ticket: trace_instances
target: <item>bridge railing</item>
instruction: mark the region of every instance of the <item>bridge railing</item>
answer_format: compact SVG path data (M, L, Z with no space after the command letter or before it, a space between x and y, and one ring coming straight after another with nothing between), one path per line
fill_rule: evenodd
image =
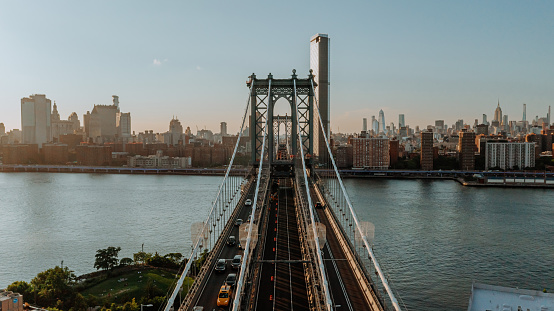
M402 309L395 294L389 283L374 254L370 240L369 232L367 224L362 222L358 219L335 162L329 142L320 113L318 100L315 96L314 112L320 127L319 133L323 133L323 137L325 145L324 154L319 154L318 157L319 162L314 164L316 175L316 184L324 195L328 203L327 208L330 208L333 212L349 240L351 246L355 251L357 261L363 265L366 269L366 276L371 280L368 271L372 268L378 276L380 281L380 287L388 298L393 308L398 311ZM314 89L312 80L312 90ZM323 170L318 170L318 168L323 168Z
M202 279L202 275L206 273L207 269L215 252L211 252L215 247L219 247L218 242L220 236L224 230L228 230L228 223L234 212L242 197L241 193L245 186L245 180L244 176L235 176L237 168L234 162L238 153L247 114L250 103L250 94L249 94L242 121L241 127L234 151L222 181L220 185L215 199L212 203L210 211L206 221L195 224L191 230L191 237L193 241L191 252L179 278L168 290L168 298L164 307L164 311L168 311L173 307L176 297L182 291L182 287L185 279L195 265L200 263L198 258L205 260L196 279ZM199 287L199 282L194 282L186 296L183 305L192 298Z

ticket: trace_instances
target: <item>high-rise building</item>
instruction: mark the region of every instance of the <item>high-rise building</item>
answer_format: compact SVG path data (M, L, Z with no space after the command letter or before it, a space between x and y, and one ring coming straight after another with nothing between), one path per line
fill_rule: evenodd
M323 123L323 129L321 129L317 117L314 123L314 152L317 155L324 155L326 148L324 137L320 137L324 134L329 138L330 132L330 100L329 96L330 90L330 73L329 68L330 62L329 51L330 53L329 42L330 40L327 34L319 34L319 33L311 37L310 42L310 67L313 71L314 81L317 85L315 92L316 92L317 101L322 123Z
M381 109L379 112L379 127L378 132L381 133L387 134L386 130L385 126L386 128L385 118L383 110Z
M463 130L459 132L458 150L459 154L460 170L470 171L474 170L475 162L475 151L476 147L475 142L475 132L470 132L466 130Z
M221 122L220 125L220 132L221 136L225 136L228 135L227 130L227 123L225 122Z
M52 141L51 130L51 100L46 98L45 94L35 94L21 99L21 119L22 139L21 143L28 144L38 144L39 148L45 143Z
M435 123L435 131L442 134L446 132L446 130L444 126L444 120L436 120Z
M0 123L0 136L5 135L5 127L4 123Z
M488 121L487 120L487 115L485 114L483 114L483 117L482 124L489 125Z
M422 170L433 170L433 132L431 131L421 131L421 149L420 162Z
M363 118L362 131L367 132L367 118Z
M523 112L522 121L527 121L526 118L526 104L523 104Z
M405 121L404 114L399 114L399 123L398 127L401 128L406 126L405 123Z
M502 141L498 140L496 141L487 141L486 145L485 168L486 169L499 167L501 169L515 169L513 168L521 169L535 166L535 142L509 142L505 140Z
M502 121L502 111L499 105L499 101L498 99L498 104L496 109L495 112L494 117L494 121L496 121L500 124Z
M372 122L371 120L372 126L372 130L374 134L377 134L378 132L378 122L375 117L376 116L372 116Z
M54 101L53 109L51 113L51 125L52 139L59 142L60 136L69 134L73 134L74 132L79 130L78 119L77 120L77 128L76 123L74 119L72 119L74 113L66 120L61 120L57 107L56 103Z
M551 106L549 105L547 116L547 126L550 126L551 118Z
M130 112L126 113L118 112L117 114L116 123L119 139L125 140L127 142L131 136L131 119Z

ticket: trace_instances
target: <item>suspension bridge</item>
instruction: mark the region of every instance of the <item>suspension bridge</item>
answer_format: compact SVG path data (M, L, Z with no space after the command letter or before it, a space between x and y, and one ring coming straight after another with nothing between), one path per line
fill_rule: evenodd
M306 79L299 78L294 70L289 79L274 79L270 73L266 79L259 79L253 73L247 82L249 92L235 149L206 221L193 225L192 232L194 244L180 276L168 294L164 310L308 310L404 310L372 250L374 228L372 224L358 219L333 158L329 138L325 132L315 92L316 84L311 70ZM242 133L248 123L250 136L251 168L245 173L234 165L234 160L241 146ZM291 108L290 116L274 116L275 101L285 98ZM185 281L188 277L194 277L192 285Z

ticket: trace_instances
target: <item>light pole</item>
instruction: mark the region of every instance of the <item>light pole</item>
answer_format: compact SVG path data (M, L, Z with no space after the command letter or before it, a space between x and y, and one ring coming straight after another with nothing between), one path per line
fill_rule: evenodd
M145 305L141 304L141 311L143 311L143 306L149 307L153 307L153 304L147 304Z

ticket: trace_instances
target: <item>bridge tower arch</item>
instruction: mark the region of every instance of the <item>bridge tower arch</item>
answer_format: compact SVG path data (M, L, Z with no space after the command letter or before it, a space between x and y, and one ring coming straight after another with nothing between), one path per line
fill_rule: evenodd
M301 142L300 142L305 154L313 155L314 137L314 113L314 91L311 86L317 87L311 69L307 79L299 79L294 69L290 79L274 79L271 72L266 79L258 79L254 73L249 78L247 85L251 90L250 104L251 108L250 119L249 123L251 144L251 161L256 166L259 162L263 151L262 149L266 120L267 122L267 152L269 164L275 157L276 148L275 144L274 121L278 122L282 121L274 115L274 107L276 102L281 98L287 99L291 107L290 126L290 135L291 154L296 155L298 148L297 133L300 129Z

